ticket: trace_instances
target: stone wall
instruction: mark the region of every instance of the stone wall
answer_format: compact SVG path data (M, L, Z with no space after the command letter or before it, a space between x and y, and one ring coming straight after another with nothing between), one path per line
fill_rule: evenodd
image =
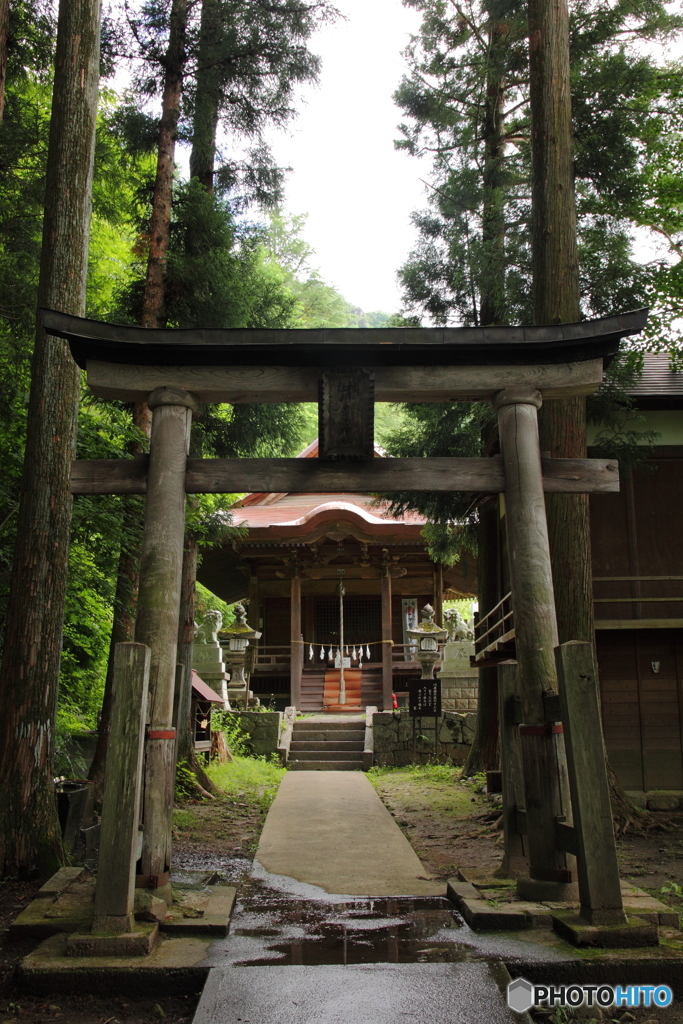
M438 720L425 718L415 723L415 742L413 738L413 720L405 708L396 711L380 712L373 715L374 764L378 766L399 766L412 763L425 763L435 758L440 761L463 764L473 739L476 717L474 713L464 713L445 711ZM435 754L435 725L437 744Z
M278 746L280 741L281 723L284 715L280 712L239 711L226 714L226 718L236 720L244 736L245 745L250 753L256 755L277 755Z

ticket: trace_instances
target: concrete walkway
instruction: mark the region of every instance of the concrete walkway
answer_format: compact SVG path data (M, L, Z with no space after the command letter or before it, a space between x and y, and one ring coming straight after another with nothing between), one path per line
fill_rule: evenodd
M445 896L445 883L432 880L419 859L364 774L360 772L326 771L299 771L286 773L267 817L255 858L267 872L288 877L319 887L328 893L365 896Z

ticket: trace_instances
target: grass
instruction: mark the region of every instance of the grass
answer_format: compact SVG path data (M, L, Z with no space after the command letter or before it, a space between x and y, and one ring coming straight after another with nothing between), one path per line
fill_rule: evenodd
M206 772L225 798L241 798L245 803L258 806L260 810L267 810L273 801L286 769L278 763L261 758L236 755L234 761L209 766Z
M478 776L462 780L460 766L436 763L396 767L374 767L367 772L367 776L383 800L403 812L416 812L420 806L427 807L436 812L459 818L467 818L481 812L483 785Z
M434 763L430 764L408 765L400 767L387 766L371 768L367 773L369 779L374 785L381 779L388 777L405 782L450 783L455 783L459 781L462 768L450 765Z
M235 754L234 761L207 766L207 773L217 788L215 799L184 801L173 810L173 832L175 840L201 844L204 854L216 853L249 858L254 854L267 812L272 803L285 770L280 764L261 758Z

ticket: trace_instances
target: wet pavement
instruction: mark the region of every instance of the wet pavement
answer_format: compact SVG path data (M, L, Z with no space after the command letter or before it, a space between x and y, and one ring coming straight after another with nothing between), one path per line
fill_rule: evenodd
M237 968L211 971L194 1018L194 1024L346 1024L396 1024L403 1021L419 1024L506 1024L522 1018L508 1010L493 973L486 963L461 963L457 964L409 964L302 966Z
M361 773L304 771L286 775L267 817L253 866L247 876L223 866L238 892L228 936L213 943L203 964L211 969L193 1024L337 1024L385 1024L414 1020L424 1024L494 1024L524 1020L507 1009L503 994L509 977L502 961L561 958L560 953L503 935L477 936L462 920L446 896L446 881L431 878L368 781Z
M412 1019L427 1024L495 1024L526 1019L510 1013L502 994L509 978L502 962L563 960L561 952L500 934L477 935L463 922L450 901L445 897L362 898L348 895L336 895L286 876L270 875L255 861L251 874L243 878L227 937L212 944L205 964L212 968L193 1024L309 1024L337 1024L380 1024Z

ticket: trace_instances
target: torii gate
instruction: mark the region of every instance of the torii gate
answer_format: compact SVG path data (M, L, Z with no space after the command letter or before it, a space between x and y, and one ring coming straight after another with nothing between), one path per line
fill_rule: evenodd
M92 391L102 398L147 402L153 413L149 459L80 461L73 464L72 493L146 493L136 641L151 649L142 844L138 884L165 884L169 870L175 735L172 720L186 494L252 491L504 491L520 692L524 719L522 753L530 870L518 889L528 898L560 901L576 894L572 851L577 853L582 916L597 926L624 923L600 730L585 750L578 727L571 733L569 775L573 801L567 793L567 763L561 724L547 723L543 696L558 689L555 655L558 639L543 491L599 492L619 490L618 464L610 460L541 459L536 414L544 399L590 394L602 383L604 360L616 354L621 338L643 330L648 310L571 324L523 327L272 330L248 329L156 330L106 324L43 309L41 318L47 333L67 339ZM319 404L319 459L187 459L191 417L199 402L312 402ZM373 402L444 402L491 400L497 413L502 455L491 458L373 459ZM567 692L573 687L571 649L591 645L564 645L558 650ZM125 932L126 900L99 916ZM579 764L591 766L591 781L580 775ZM597 714L594 675L588 685ZM585 658L576 678L587 679Z

